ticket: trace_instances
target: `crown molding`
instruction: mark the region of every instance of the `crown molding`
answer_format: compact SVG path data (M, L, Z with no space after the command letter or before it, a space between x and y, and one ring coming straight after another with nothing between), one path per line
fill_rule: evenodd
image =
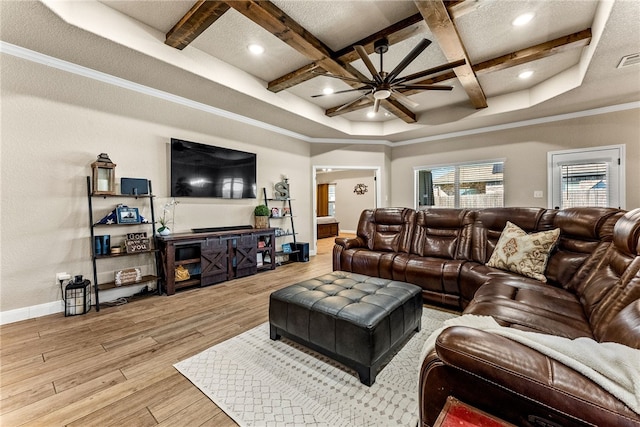
M368 145L382 145L392 147L396 147L423 143L504 130L530 126L633 109L640 109L640 102L632 102L604 107L508 123L422 137L395 142L385 139L321 138L312 137L261 121L196 101L124 79L12 44L0 40L0 53L11 55L19 58L105 83L191 108L248 125L313 144Z

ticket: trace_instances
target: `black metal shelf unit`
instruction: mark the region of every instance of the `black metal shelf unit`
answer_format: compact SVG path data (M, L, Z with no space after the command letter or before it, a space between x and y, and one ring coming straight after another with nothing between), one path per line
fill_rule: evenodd
M275 254L276 258L283 258L290 255L298 253L296 233L295 228L293 208L291 203L294 199L289 198L283 199L268 198L266 188L263 188L263 192L265 204L272 212L268 217L269 227L276 228L275 236L276 240L291 237L290 241L283 242L280 246L276 245L276 249ZM272 215L274 207L280 212L284 212L288 209L288 213L280 214L277 216ZM289 252L282 250L282 246L288 244L290 248ZM292 259L287 259L278 263L281 264L288 263ZM285 227L290 227L285 230ZM269 204L271 201L271 207Z
M93 268L93 280L96 312L100 310L99 291L119 287L133 286L151 282L157 282L159 278L156 273L159 271L159 264L158 250L152 247L132 253L125 252L121 253L97 254L95 242L95 229L103 227L105 228L130 227L150 227L152 233L149 237L149 241L151 245L155 245L155 217L153 201L154 197L152 189L152 184L149 179L148 184L149 194L135 195L117 194L113 195L97 194L92 193L91 176L86 176L89 214L90 235L92 264ZM93 198L133 199L143 201L149 204L151 216L151 222L139 223L120 223L106 224L96 223L94 219ZM98 265L97 261L108 259L115 259L123 257L129 257L150 255L151 253L154 257L153 263L154 267L154 274L149 274L142 276L141 280L131 283L118 285L113 281L98 283ZM159 296L161 291L159 286L156 285Z

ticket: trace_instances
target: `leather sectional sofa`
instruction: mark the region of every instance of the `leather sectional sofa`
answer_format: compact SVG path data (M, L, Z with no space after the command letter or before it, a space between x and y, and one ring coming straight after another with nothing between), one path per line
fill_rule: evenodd
M337 238L333 253L333 269L414 283L422 287L423 301L459 310L466 314L492 316L501 326L573 339L584 337L600 342L614 342L640 350L640 208L630 212L608 208L576 208L557 210L537 208L431 209L416 211L406 208L382 208L361 212L356 238ZM444 330L422 364L419 381L421 426L434 424L449 395L519 426L640 426L640 416L611 394L585 376L531 348L503 336L463 326L454 326ZM549 255L544 274L546 282L486 265L490 258L508 221L529 233L559 229L560 235Z

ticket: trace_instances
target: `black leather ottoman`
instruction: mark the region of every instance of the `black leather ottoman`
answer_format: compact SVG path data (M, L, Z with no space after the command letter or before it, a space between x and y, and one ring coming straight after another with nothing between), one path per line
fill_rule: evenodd
M270 339L276 340L283 336L330 357L356 370L362 383L369 386L374 383L377 372L388 356L414 331L419 331L421 326L422 304L421 288L412 284L339 271L286 287L271 294L269 307Z

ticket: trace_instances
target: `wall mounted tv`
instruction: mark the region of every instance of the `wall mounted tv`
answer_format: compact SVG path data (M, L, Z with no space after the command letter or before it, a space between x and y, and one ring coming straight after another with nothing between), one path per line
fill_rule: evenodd
M171 197L200 197L238 199L256 199L256 171L257 165L256 154L226 148L218 147L171 138Z

